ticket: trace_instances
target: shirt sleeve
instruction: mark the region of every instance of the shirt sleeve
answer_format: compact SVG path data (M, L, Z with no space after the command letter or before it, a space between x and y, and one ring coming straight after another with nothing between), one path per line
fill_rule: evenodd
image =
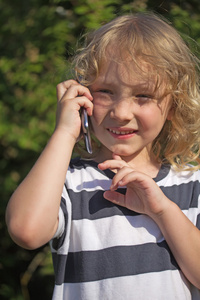
M65 223L65 221L64 214L60 206L59 210L59 214L58 219L59 217L58 227L56 232L53 237L53 239L57 238L58 240L62 235L64 231Z
M59 212L59 218L58 227L56 232L52 240L52 248L53 246L54 250L57 250L62 247L63 244L66 238L67 229L68 219L68 213L66 205L66 202L64 198L62 196Z

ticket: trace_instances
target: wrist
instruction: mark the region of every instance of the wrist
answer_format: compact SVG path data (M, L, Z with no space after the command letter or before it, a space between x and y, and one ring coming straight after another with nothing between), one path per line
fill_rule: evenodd
M65 143L69 146L69 145L73 145L73 148L75 144L77 140L77 139L73 134L64 128L60 127L56 127L53 133L52 137L54 137L59 140L60 140Z
M171 218L175 218L176 217L176 213L175 213L177 209L179 209L177 205L169 199L166 197L165 197L166 199L162 209L155 214L155 213L150 215L150 216L157 224L160 227L166 223L164 222L168 222Z

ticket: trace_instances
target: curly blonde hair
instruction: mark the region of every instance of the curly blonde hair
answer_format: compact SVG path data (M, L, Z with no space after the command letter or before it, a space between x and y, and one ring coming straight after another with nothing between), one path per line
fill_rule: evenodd
M73 63L76 78L80 80L82 84L88 86L95 81L98 76L101 67L106 60L107 50L110 45L113 49L117 49L109 59L123 59L125 52L136 64L142 61L150 64L158 78L164 79L167 84L165 93L171 95L173 102L173 114L171 120L167 120L162 130L157 138L153 142L152 150L158 161L163 163L167 162L179 169L184 169L189 162L196 162L187 169L193 169L198 168L199 161L200 129L200 102L199 79L199 60L190 50L177 31L165 20L152 13L137 13L118 17L103 26L92 33L86 35L84 46L78 50Z

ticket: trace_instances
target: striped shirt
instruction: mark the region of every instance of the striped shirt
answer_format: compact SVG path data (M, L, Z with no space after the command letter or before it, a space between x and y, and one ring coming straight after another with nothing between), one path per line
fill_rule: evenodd
M98 169L96 162L87 160L76 159L71 161L66 177L59 213L59 226L54 238L50 243L52 252L55 275L55 284L53 300L128 300L132 299L141 300L164 299L169 300L200 299L200 291L187 280L181 271L166 242L157 224L147 215L140 214L109 202L103 196L103 192L109 189L114 173L109 170L102 171ZM200 171L192 172L184 171L177 173L169 166L162 166L155 180L166 196L177 204L186 216L200 229ZM127 191L123 187L117 190L123 194Z

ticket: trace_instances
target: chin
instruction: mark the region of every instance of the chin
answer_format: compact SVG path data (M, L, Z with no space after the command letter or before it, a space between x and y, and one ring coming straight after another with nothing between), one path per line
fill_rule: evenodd
M127 149L122 149L113 147L111 150L111 151L117 155L124 157L128 157L134 155L134 152Z

